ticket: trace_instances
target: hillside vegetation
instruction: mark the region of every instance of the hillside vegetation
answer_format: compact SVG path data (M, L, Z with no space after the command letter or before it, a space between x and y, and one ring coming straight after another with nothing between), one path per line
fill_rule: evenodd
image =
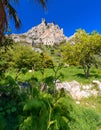
M87 34L84 30L78 30L75 34L73 38L66 43L62 43L58 45L50 46L51 45L45 46L41 44L37 46L31 46L27 44L15 43L10 39L6 38L5 43L6 47L0 47L0 53L1 57L0 58L0 130L101 130L101 98L100 94L94 97L94 96L87 98L83 98L79 101L75 101L69 93L62 88L59 92L56 89L56 82L58 81L60 82L67 81L67 82L75 80L82 84L90 84L94 80L101 81L101 35L96 32L92 32L91 34Z

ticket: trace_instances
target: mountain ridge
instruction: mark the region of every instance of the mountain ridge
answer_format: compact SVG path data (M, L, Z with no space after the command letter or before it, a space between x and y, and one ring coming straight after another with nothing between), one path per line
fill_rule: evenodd
M68 37L65 36L63 30L64 29L61 29L57 24L56 26L53 22L51 23L47 23L45 19L42 19L42 22L38 25L34 27L33 27L26 32L21 34L12 34L11 36L14 40L16 42L25 42L29 43L33 46L37 44L41 44L40 43L45 45L49 45L53 46L54 44L58 44L65 41L68 41Z

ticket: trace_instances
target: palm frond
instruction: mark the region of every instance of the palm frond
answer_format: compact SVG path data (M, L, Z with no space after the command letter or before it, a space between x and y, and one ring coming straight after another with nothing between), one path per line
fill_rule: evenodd
M46 8L46 2L49 0L35 0L40 3L41 3L41 4L45 10Z
M7 15L9 15L10 18L11 16L14 20L16 29L17 28L19 28L21 24L21 22L18 16L17 15L16 11L12 6L10 3L10 0L0 0L0 40L1 42L4 35L4 31L7 29L8 25ZM35 0L42 4L43 8L46 9L46 2L49 0ZM11 0L15 3L18 3L20 1L18 0Z
M16 28L20 28L21 22L18 16L17 15L16 10L13 8L9 2L9 0L4 0L4 4L8 11L9 18L10 17L12 17L14 19L15 25ZM19 0L14 0L14 2L17 2Z

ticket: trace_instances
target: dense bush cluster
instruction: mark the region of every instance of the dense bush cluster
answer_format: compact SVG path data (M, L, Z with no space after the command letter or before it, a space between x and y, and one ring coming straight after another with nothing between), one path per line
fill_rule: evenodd
M18 130L16 129L23 130L39 130L37 129L44 130L79 130L77 129L83 130L87 129L88 130L99 130L100 127L101 129L101 116L94 111L94 110L87 108L83 108L79 106L76 105L74 101L69 94L65 93L64 90L62 90L54 95L49 93L44 92L40 92L38 88L31 88L29 94L24 91L20 91L20 93L18 87L16 90L16 85L14 85L14 91L9 91L9 93L5 92L0 96L0 125L0 130Z

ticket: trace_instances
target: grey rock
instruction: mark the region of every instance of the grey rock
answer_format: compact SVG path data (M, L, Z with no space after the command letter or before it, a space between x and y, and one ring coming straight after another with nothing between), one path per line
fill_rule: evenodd
M101 82L97 80L93 80L93 84L99 85L98 86L99 90L101 90Z
M64 41L66 41L69 39L64 35L63 30L62 28L61 30L59 26L54 24L55 23L48 23L44 20L46 19L42 19L42 23L32 28L25 33L21 34L13 34L11 35L15 42L22 42L20 41L24 42L24 41L29 43L33 45L31 46L35 46L39 44L49 45L53 46L54 44L58 44Z
M93 95L96 96L99 94L99 91L98 91L94 89L93 88L93 84L83 85L82 85L76 81L70 81L72 82L68 82L56 83L55 87L56 85L56 90L58 90L58 91L63 88L64 88L64 90L69 92L74 99L79 100L82 98L87 98Z

